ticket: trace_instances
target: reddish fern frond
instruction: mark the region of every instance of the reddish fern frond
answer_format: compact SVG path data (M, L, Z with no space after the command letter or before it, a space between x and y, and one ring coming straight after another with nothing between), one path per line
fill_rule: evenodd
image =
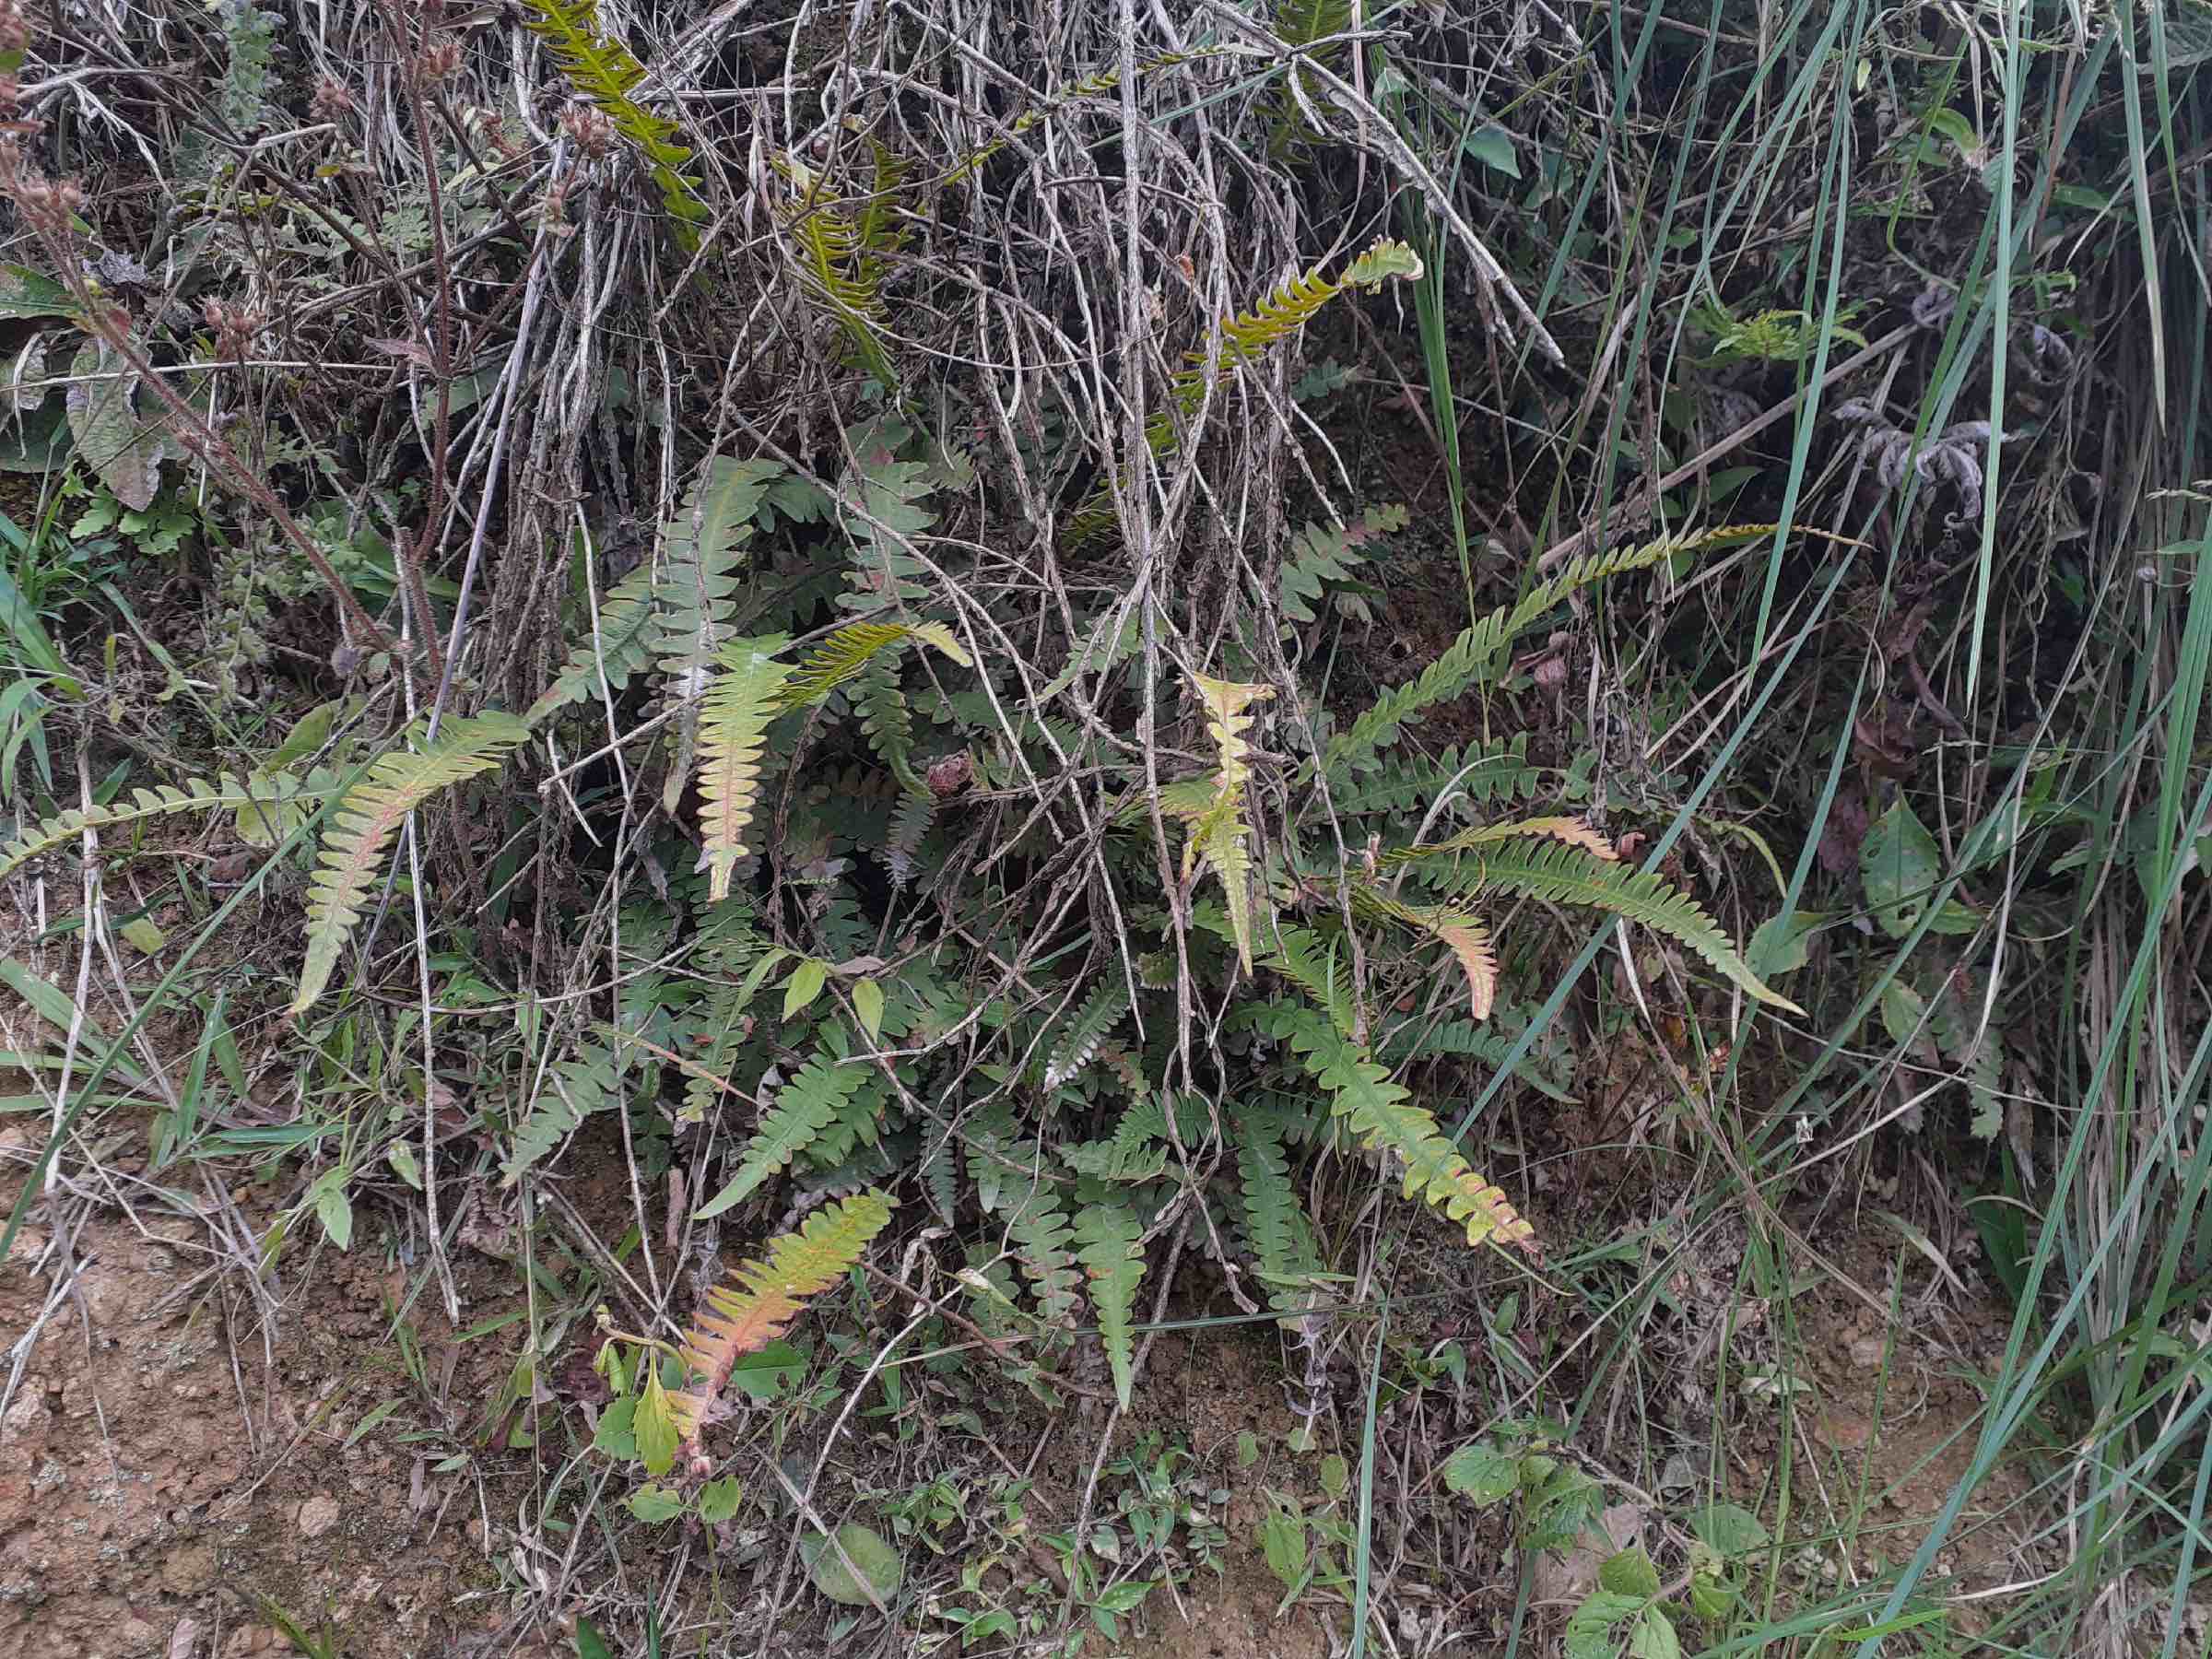
M894 1201L880 1192L868 1191L816 1212L796 1232L781 1235L769 1241L765 1255L732 1268L728 1281L707 1291L706 1305L684 1335L680 1354L694 1377L693 1384L671 1399L672 1414L680 1437L679 1458L696 1456L700 1431L738 1357L759 1349L783 1334L809 1297L833 1286L852 1266L889 1219Z

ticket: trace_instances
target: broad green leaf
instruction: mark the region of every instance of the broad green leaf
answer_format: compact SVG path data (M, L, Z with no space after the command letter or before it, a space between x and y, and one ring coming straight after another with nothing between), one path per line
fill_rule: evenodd
M632 1514L639 1520L650 1524L660 1524L676 1518L684 1512L685 1503L680 1492L649 1482L631 1494L626 1502Z
M806 958L793 971L786 982L782 1018L787 1020L803 1011L814 1001L827 983L829 966L818 959Z
M634 1419L634 1428L639 1457L649 1474L659 1476L666 1474L673 1465L679 1438L668 1394L663 1385L657 1365L648 1364Z
M1464 1445L1446 1461L1443 1473L1448 1489L1469 1497L1479 1506L1488 1507L1512 1496L1521 1484L1522 1460L1516 1455L1500 1453L1481 1441Z
M66 404L70 426L79 454L119 501L135 512L144 512L151 503L159 487L159 466L170 434L164 419L139 409L138 377L104 342L90 339L81 347L72 364Z
M1632 1630L1629 1645L1630 1659L1680 1659L1681 1650L1679 1638L1671 1621L1662 1608L1653 1606L1645 1610Z
M1917 926L1943 877L1942 854L1935 839L1901 797L1868 831L1861 848L1862 887L1877 923L1891 937L1903 937ZM1952 900L1931 923L1930 931L1939 934L1971 934L1979 924L1979 918L1966 907Z
M1490 123L1469 134L1465 146L1467 154L1487 166L1515 180L1522 176L1513 142L1507 129Z
M1689 1524L1695 1535L1724 1559L1737 1559L1766 1548L1771 1535L1755 1514L1735 1503L1714 1501L1693 1512Z
M736 1513L742 1498L743 1485L735 1476L730 1476L708 1483L700 1490L697 1511L700 1520L706 1524L718 1524L730 1519Z
M878 1039L885 1003L884 992L880 984L873 979L863 979L853 983L851 994L855 1013L865 1033L872 1043Z
M757 1350L739 1356L733 1365L729 1382L757 1402L773 1401L794 1388L806 1374L806 1359L789 1341L776 1340Z
M1604 1589L1648 1601L1658 1594L1661 1585L1660 1575L1647 1553L1639 1546L1614 1554L1602 1563L1599 1570L1599 1584Z
M801 1554L814 1584L827 1598L844 1606L890 1605L903 1579L902 1559L876 1530L855 1522L839 1528L834 1548L829 1536L815 1532L801 1545Z

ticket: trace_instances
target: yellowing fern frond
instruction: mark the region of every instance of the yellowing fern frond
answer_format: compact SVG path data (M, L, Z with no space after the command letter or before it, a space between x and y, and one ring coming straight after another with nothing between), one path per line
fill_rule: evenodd
M408 814L437 793L473 776L498 770L508 753L526 739L529 728L511 715L489 713L446 722L429 749L390 753L374 763L364 779L341 799L325 831L309 891L307 945L300 985L288 1012L295 1016L311 1006L326 984L394 836Z
M1425 269L1419 256L1407 243L1381 238L1332 279L1317 265L1278 286L1250 310L1222 320L1218 329L1222 373L1252 360L1304 325L1326 303L1348 288L1374 288L1389 279L1418 280ZM1202 350L1190 353L1191 375L1202 375L1207 354ZM1186 401L1195 406L1190 393L1204 387L1186 379L1182 382Z
M1241 963L1248 974L1253 966L1248 829L1242 811L1244 788L1250 774L1249 746L1243 737L1253 718L1244 712L1256 702L1274 696L1272 687L1227 681L1194 674L1221 764L1215 796L1193 827L1184 851L1182 877L1188 883L1201 860L1220 877Z
M305 806L325 800L330 791L308 786L288 776L257 777L245 782L227 775L213 780L194 779L184 784L135 789L126 797L88 809L70 809L29 828L0 847L0 878L12 874L25 863L80 837L87 830L99 830L190 811Z
M878 653L912 639L926 642L962 667L972 667L972 660L947 625L939 622L906 623L854 622L841 628L812 650L786 685L782 699L783 708L798 708L818 701L833 689L861 673Z
M1439 842L1395 849L1382 854L1383 862L1394 864L1430 856L1452 854L1516 840L1548 839L1579 848L1603 862L1618 862L1618 852L1607 838L1577 817L1559 816L1526 818L1473 828Z
M697 1455L699 1436L738 1357L761 1347L783 1334L807 1298L831 1287L850 1269L889 1219L894 1201L872 1190L817 1211L798 1230L771 1239L763 1256L734 1267L725 1282L707 1291L705 1307L684 1335L680 1351L694 1381L670 1402L684 1459Z
M1356 889L1356 903L1441 941L1452 950L1468 979L1472 1018L1478 1022L1486 1019L1493 1007L1498 982L1498 965L1488 929L1479 919L1465 910L1446 906L1428 906L1403 902L1371 889Z
M734 867L749 851L742 838L754 810L767 728L780 709L792 670L749 641L731 641L721 652L721 671L709 687L699 718L701 865L708 874L711 901L727 897Z

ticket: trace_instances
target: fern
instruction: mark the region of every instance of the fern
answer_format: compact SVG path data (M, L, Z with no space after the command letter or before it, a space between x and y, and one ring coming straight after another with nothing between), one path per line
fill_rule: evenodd
M841 1065L826 1053L818 1053L784 1085L774 1106L765 1113L740 1158L737 1171L724 1187L695 1213L698 1220L711 1219L740 1202L813 1144L841 1114L869 1075L858 1065Z
M794 709L818 702L867 667L882 652L912 640L927 642L962 667L973 667L972 660L945 623L902 623L853 622L840 628L814 650L794 674L782 695L782 707Z
M925 791L903 794L894 811L886 847L886 859L894 887L902 889L912 878L919 851L934 822L937 805L935 795Z
M1056 1038L1044 1070L1043 1086L1050 1091L1073 1080L1092 1060L1101 1041L1131 1007L1126 989L1117 978L1101 981Z
M1025 1276L1030 1280L1038 1300L1040 1315L1048 1324L1072 1326L1077 1307L1080 1275L1074 1261L1071 1224L1048 1181L1031 1188L1009 1227Z
M743 838L755 806L767 727L782 704L791 670L749 641L733 641L723 651L722 672L710 687L700 714L700 816L702 867L709 873L709 897L716 901L728 896L734 866L749 853Z
M1141 1229L1135 1216L1121 1204L1093 1204L1077 1213L1074 1231L1079 1248L1076 1256L1087 1278L1115 1386L1117 1400L1124 1411L1130 1406L1135 1355L1133 1315L1136 1294L1147 1265L1141 1246Z
M1530 1224L1511 1206L1501 1190L1483 1181L1441 1133L1432 1113L1412 1102L1412 1097L1347 1036L1307 1012L1292 1030L1291 1042L1311 1073L1333 1095L1333 1112L1371 1148L1393 1152L1404 1164L1404 1195L1424 1201L1465 1228L1468 1244L1516 1246L1538 1256L1541 1253Z
M1665 935L1688 947L1759 1002L1796 1014L1803 1009L1763 984L1746 964L1718 924L1689 897L1654 873L1641 873L1599 860L1576 845L1512 845L1465 854L1455 866L1424 873L1435 884L1469 897L1502 892L1602 910Z
M976 172L1011 142L1075 102L1087 98L1102 98L1119 89L1122 78L1118 70L1103 70L1056 90L1018 116L1007 129L1006 136L985 143L949 170L942 182L947 187ZM1230 48L1204 48L1187 53L1162 54L1136 65L1135 74L1140 77L1159 70L1220 55Z
M1416 724L1424 711L1454 699L1474 685L1499 677L1501 651L1571 593L1616 575L1771 534L1774 526L1726 526L1695 535L1668 535L1642 546L1573 560L1552 578L1538 582L1515 605L1500 608L1470 626L1415 679L1387 691L1328 745L1323 769L1333 778L1354 768L1372 765L1375 754L1398 740L1406 724Z
M1522 730L1505 744L1445 748L1433 759L1382 759L1375 771L1356 775L1332 791L1331 803L1340 812L1349 814L1402 813L1426 807L1455 791L1474 804L1507 803L1535 794L1543 774L1527 758L1529 733Z
M1357 1020L1348 965L1338 959L1334 940L1312 929L1277 926L1271 947L1262 960L1263 965L1288 977L1297 983L1319 1007L1327 1012L1336 1029L1348 1034L1356 1028Z
M1192 829L1185 847L1182 875L1187 884L1200 860L1220 878L1240 960L1247 974L1253 967L1250 884L1251 862L1243 808L1244 787L1250 776L1249 747L1244 738L1253 718L1243 712L1253 703L1274 696L1271 686L1235 683L1194 674L1221 765L1214 798Z
M883 145L874 142L875 185L858 206L839 199L825 179L794 158L781 158L776 165L794 184L795 196L785 221L803 288L830 316L845 338L849 361L887 389L897 390L896 370L883 334L881 288L891 257L906 241L905 222L893 206L906 171L903 162Z
M1349 288L1374 288L1390 279L1418 279L1423 273L1422 260L1406 243L1380 238L1334 278L1324 276L1319 265L1277 286L1252 309L1219 321L1210 347L1192 350L1171 385L1174 403L1185 418L1197 413L1209 383L1207 363L1218 360L1215 381L1226 379L1238 366L1254 364L1263 354L1307 324L1324 304ZM1070 516L1063 531L1063 546L1072 553L1106 538L1115 525L1111 483L1104 478ZM1164 458L1175 448L1177 427L1173 417L1164 410L1146 422L1146 441L1154 454Z
M714 455L707 461L677 518L663 527L663 564L653 589L656 609L652 650L676 700L689 700L700 696L723 644L731 634L739 553L753 534L753 520L767 488L783 471L779 463Z
M685 252L697 251L700 229L710 218L697 182L688 170L693 151L677 142L677 124L641 106L631 94L646 76L646 70L626 46L601 31L594 0L524 0L524 25L546 44L549 57L575 90L606 115L617 131L641 152Z
M1352 28L1353 7L1350 0L1277 0L1274 17L1275 32L1287 47L1311 48ZM1270 147L1278 156L1286 153L1313 135L1299 102L1287 85L1277 92ZM1289 72L1308 99L1318 99L1319 89L1307 69L1296 66ZM1330 59L1341 57L1345 47L1340 42L1324 50Z
M864 1086L839 1099L830 1121L801 1154L809 1166L819 1171L836 1168L853 1157L856 1147L877 1145L880 1138L886 1102L881 1088ZM864 1085L871 1081L865 1072L856 1066L843 1068L860 1073Z
M1259 1273L1266 1284L1271 1307L1288 1316L1301 1312L1310 1305L1311 1294L1301 1288L1320 1267L1311 1226L1291 1182L1281 1114L1263 1105L1246 1105L1233 1115L1245 1229Z
M1498 984L1498 962L1485 924L1472 913L1457 907L1412 905L1363 887L1355 890L1356 906L1390 919L1444 943L1457 959L1468 981L1472 1018L1478 1022L1488 1018L1493 1006Z
M733 1268L726 1281L706 1292L706 1307L682 1336L681 1356L696 1380L669 1402L686 1460L698 1456L698 1439L739 1356L758 1350L783 1334L806 1298L832 1287L854 1265L866 1246L888 1223L894 1201L877 1191L845 1199L810 1217L797 1232L771 1239L763 1256Z
M650 561L643 562L606 594L594 630L573 647L551 686L524 712L524 724L535 727L551 714L571 704L599 696L603 684L608 695L621 693L632 677L652 663L652 593L654 574Z
M330 790L305 785L288 775L257 776L244 782L226 774L212 781L194 778L183 784L135 789L129 796L87 809L70 809L36 824L0 847L0 878L12 874L25 863L80 837L86 830L102 830L189 811L247 811L326 800Z
M1576 847L1602 862L1618 862L1619 854L1609 840L1578 817L1563 816L1528 818L1475 827L1441 841L1389 851L1380 855L1380 863L1394 865L1432 856L1454 854L1490 845L1521 840L1546 839Z
M922 505L936 488L926 463L895 459L895 451L907 438L906 429L888 421L861 435L853 443L860 459L857 477L847 485L841 519L853 546L853 561L845 577L850 591L837 597L840 607L866 614L899 605L917 605L930 596L921 579L926 571L905 544L935 524L935 515Z
M1293 539L1278 577L1278 601L1282 613L1296 623L1312 623L1317 619L1312 605L1323 597L1325 584L1344 584L1353 581L1349 567L1366 561L1356 549L1379 535L1403 529L1408 520L1406 508L1394 505L1372 509L1353 524L1342 528L1310 523ZM1345 602L1364 620L1369 619L1364 601L1347 594Z
M548 1068L547 1086L513 1132L512 1145L501 1170L501 1188L513 1187L531 1168L550 1155L588 1116L618 1103L622 1065L609 1050L586 1044L577 1058L559 1062Z
M508 752L526 739L528 728L510 715L490 713L447 722L429 749L390 753L373 764L365 778L340 800L327 827L309 890L306 950L299 989L288 1011L294 1017L309 1008L325 986L379 872L386 851L406 816L433 795L473 776L498 770Z

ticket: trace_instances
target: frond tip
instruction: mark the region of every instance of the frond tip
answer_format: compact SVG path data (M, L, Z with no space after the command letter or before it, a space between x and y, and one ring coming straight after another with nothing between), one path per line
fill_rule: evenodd
M795 1231L771 1240L764 1255L734 1267L725 1282L708 1290L704 1308L684 1334L680 1351L694 1382L669 1401L684 1458L697 1455L700 1434L739 1356L758 1350L784 1333L806 1299L833 1286L858 1260L867 1245L888 1223L894 1201L873 1189L816 1212Z

